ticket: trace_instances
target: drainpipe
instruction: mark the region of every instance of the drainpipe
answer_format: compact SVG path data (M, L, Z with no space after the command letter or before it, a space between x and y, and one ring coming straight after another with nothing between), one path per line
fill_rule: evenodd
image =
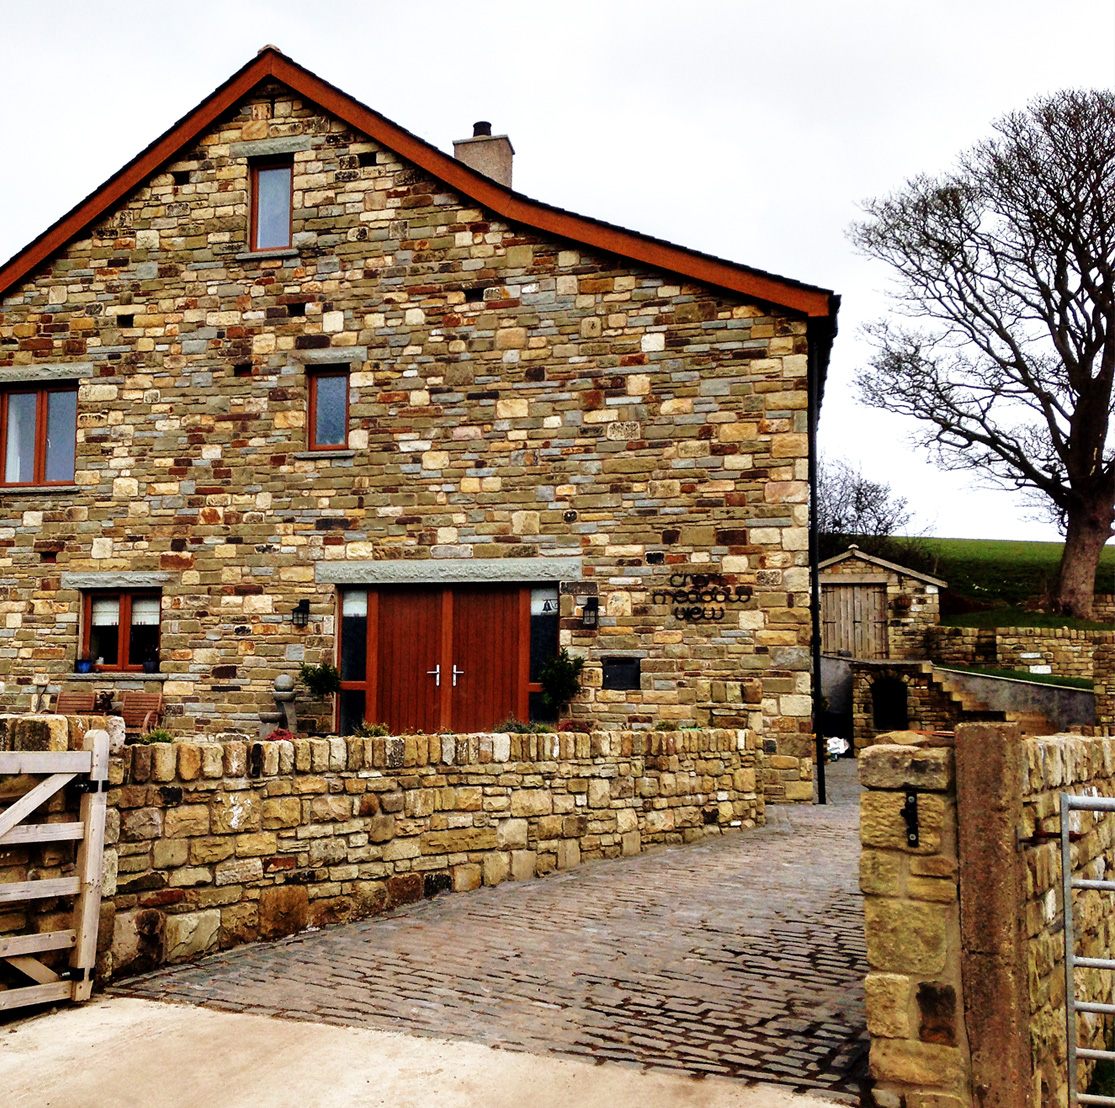
M829 354L836 331L836 314L840 298L834 296L831 317L810 319L808 326L808 469L809 503L808 551L810 571L810 587L812 695L812 716L815 745L818 803L827 804L826 773L826 751L823 720L821 681L821 622L817 504L817 428L823 391L823 376L827 370Z

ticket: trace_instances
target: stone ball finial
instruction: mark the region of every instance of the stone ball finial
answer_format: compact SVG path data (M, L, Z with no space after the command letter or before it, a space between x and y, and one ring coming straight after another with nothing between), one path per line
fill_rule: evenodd
M294 690L294 680L292 676L284 673L277 676L274 682L274 689L278 692L288 692Z

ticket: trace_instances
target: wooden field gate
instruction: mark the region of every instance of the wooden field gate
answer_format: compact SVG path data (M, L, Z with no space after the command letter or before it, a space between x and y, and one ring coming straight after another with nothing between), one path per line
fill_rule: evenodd
M49 898L74 896L72 928L40 933L0 935L0 958L33 983L0 991L0 1010L64 1000L88 1000L92 989L100 908L109 760L109 736L105 730L88 731L81 751L0 751L0 776L42 778L0 811L0 854L15 845L77 842L76 872L69 876L0 883L0 907ZM31 821L36 812L66 786L81 793L79 819L54 820L54 812L44 821ZM43 953L69 950L69 968L58 971L39 960Z

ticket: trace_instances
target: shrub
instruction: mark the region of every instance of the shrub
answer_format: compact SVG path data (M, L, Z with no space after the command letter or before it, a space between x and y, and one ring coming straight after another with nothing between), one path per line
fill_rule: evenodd
M299 678L312 698L323 699L327 696L337 692L340 688L340 677L337 668L326 661L320 665L310 665L303 663L300 669Z
M560 715L581 691L581 675L584 665L584 658L571 656L566 648L562 647L560 651L546 662L540 671L539 680L542 687L542 701Z
M170 743L174 741L173 737L170 732L163 728L156 728L142 735L130 740L131 743L136 744Z
M389 736L390 732L389 726L384 723L371 723L363 722L354 730L354 736L364 738Z
M295 737L293 733L287 729L283 728L276 728L266 736L265 741L293 741Z

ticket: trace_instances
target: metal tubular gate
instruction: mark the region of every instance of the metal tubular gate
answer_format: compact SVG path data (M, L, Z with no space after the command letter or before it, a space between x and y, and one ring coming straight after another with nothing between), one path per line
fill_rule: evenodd
M99 918L109 759L109 736L105 730L87 732L84 751L0 751L0 774L45 776L41 781L0 812L0 850L15 845L72 841L78 842L75 875L0 884L0 904L74 895L73 928L33 934L0 935L0 958L35 984L0 991L0 1010L67 999L81 1002L91 995ZM71 782L81 791L79 822L25 822L38 808ZM59 972L44 964L35 956L56 950L70 950L69 969Z
M1115 958L1089 958L1076 956L1073 924L1072 893L1075 888L1115 892L1115 880L1074 879L1071 855L1071 812L1075 810L1115 813L1115 798L1083 796L1062 793L1060 799L1062 876L1063 882L1067 1050L1069 1105L1115 1105L1115 1097L1077 1092L1077 1059L1115 1061L1115 1051L1086 1048L1078 1046L1077 1012L1115 1016L1115 1004L1079 1001L1075 998L1075 967L1115 970Z

